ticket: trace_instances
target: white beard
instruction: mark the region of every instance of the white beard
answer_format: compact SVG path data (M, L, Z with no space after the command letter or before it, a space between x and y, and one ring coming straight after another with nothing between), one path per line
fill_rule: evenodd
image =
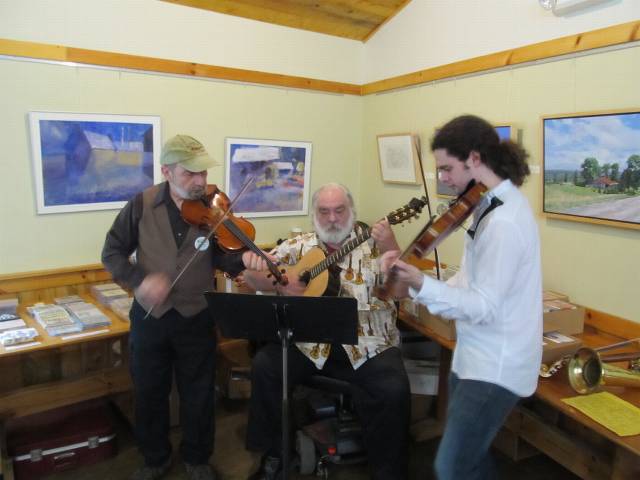
M313 222L316 234L322 242L330 244L341 244L344 240L348 238L353 228L354 222L353 213L350 217L345 226L341 227L336 223L332 223L328 227L324 228L319 223L314 214L313 218Z
M193 187L188 191L172 182L171 182L174 190L181 199L186 200L196 200L201 198L205 193L205 189L199 186Z

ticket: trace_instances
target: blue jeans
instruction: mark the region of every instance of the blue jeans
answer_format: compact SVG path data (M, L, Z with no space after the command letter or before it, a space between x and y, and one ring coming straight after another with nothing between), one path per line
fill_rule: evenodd
M437 480L466 480L495 478L496 474L489 449L494 438L507 416L521 397L500 386L482 381L460 379L452 372L449 378L449 399L445 429L436 455L435 468Z

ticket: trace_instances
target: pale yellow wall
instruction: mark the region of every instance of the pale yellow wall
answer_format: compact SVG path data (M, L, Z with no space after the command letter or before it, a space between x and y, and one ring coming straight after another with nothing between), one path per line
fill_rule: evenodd
M530 164L540 165L542 161L540 116L552 114L617 109L640 108L640 46L525 67L429 85L386 94L365 97L364 112L361 211L364 216L376 216L400 205L412 197L422 194L421 187L382 184L376 146L376 135L409 131L418 133L423 143L424 163L427 171L434 173L434 161L428 146L434 129L456 115L467 113L477 114L497 123L510 122L521 128L523 145L531 153ZM539 224L542 243L544 282L546 287L568 293L572 300L609 313L640 322L640 304L637 295L640 266L640 231L547 219L539 215ZM457 233L440 248L441 261L458 264L462 247L462 233ZM542 193L541 174L531 176L523 188L536 212L541 212ZM401 244L405 245L417 234L417 224L400 232ZM435 193L435 180L427 180L430 194Z
M357 189L358 160L361 156L362 98L165 76L141 74L0 59L0 90L3 100L0 118L2 149L0 164L0 274L97 263L106 232L116 215L116 210L40 215L36 214L33 174L27 119L28 111L58 111L92 113L110 113L160 116L163 140L177 133L187 133L201 140L213 155L223 163L225 136L305 141L312 142L311 188L337 179ZM309 217L296 216L254 220L258 242L271 242L286 235L291 226L310 227ZM209 181L224 186L223 166L210 171Z
M199 137L218 159L224 158L224 136L312 141L313 145L312 189L327 181L340 181L353 188L361 218L370 222L422 193L421 187L384 185L380 177L375 135L383 133L414 131L422 138L426 169L433 174L434 164L427 145L434 128L459 113L477 113L497 123L510 122L521 129L523 144L531 154L531 164L541 164L540 123L541 115L640 107L640 89L636 88L640 72L640 47L635 47L492 73L363 98L161 76L25 62L0 59L0 85L5 105L0 114L0 127L3 132L3 157L0 163L0 274L76 265L97 262L105 233L116 213L112 211L46 215L36 215L26 114L31 110L145 114L159 115L162 119L163 139L180 131ZM545 286L566 292L577 302L640 322L640 306L635 297L640 258L637 254L640 232L595 225L545 219L540 217ZM279 217L255 221L260 243L284 236L291 226L309 227L309 217ZM461 234L456 234L440 248L443 261L457 264L461 247ZM541 210L541 176L534 174L524 188L536 212ZM405 229L396 228L403 245L416 235L417 222ZM211 171L210 182L223 184L223 168ZM434 180L428 180L429 190L434 192Z

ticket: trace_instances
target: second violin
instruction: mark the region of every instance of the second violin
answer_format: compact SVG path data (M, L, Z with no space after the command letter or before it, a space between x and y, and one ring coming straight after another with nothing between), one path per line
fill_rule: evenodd
M462 193L440 217L430 220L402 254L400 260L406 261L411 257L423 258L431 252L446 238L454 231L463 224L480 202L487 189L482 183L470 183L466 190ZM388 273L383 285L376 289L376 297L385 300L389 298L391 290L396 280L396 275L392 267Z

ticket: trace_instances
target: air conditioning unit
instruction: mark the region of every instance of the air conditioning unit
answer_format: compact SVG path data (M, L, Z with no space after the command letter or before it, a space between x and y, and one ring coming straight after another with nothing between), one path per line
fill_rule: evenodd
M618 0L539 0L543 8L550 9L555 16L564 16L574 14L595 6L606 3L610 3Z

